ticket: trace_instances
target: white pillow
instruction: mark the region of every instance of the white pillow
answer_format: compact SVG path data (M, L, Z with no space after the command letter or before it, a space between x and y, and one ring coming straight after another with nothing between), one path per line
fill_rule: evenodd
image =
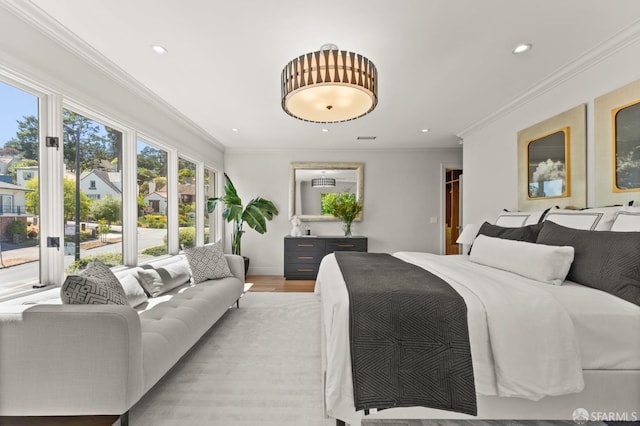
M118 276L118 278L125 292L128 303L131 307L135 307L148 301L147 295L141 285L137 278L138 271L143 269L139 268L136 268L122 275Z
M635 232L640 231L640 207L625 206L617 213L614 219L613 223L611 227L611 231L622 232Z
M156 297L165 293L190 281L191 277L189 266L187 261L184 259L178 262L173 262L163 266L151 269L142 269L138 271L138 280L146 292L151 297Z
M544 216L547 210L540 210L542 211L524 212L516 212L504 211L499 214L495 222L495 225L506 227L520 227L539 223L540 219Z
M622 208L622 206L614 206L612 207L590 208L579 210L557 209L548 213L545 219L566 227L585 230L610 230L616 215Z
M475 240L469 259L474 262L515 273L535 280L550 284L561 285L569 271L574 258L574 248L570 246L555 246L489 237L484 235L479 235Z

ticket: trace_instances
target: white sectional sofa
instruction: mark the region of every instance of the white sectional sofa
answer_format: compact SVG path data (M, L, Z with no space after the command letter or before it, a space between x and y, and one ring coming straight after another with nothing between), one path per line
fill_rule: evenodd
M201 337L234 303L238 306L244 287L244 263L241 256L225 255L232 277L206 281L193 285L188 283L135 308L122 305L94 305L62 304L59 297L60 289L56 288L31 297L0 304L0 416L121 415L121 424L128 424L128 411ZM176 261L177 256L171 256L152 264L157 267ZM134 269L125 269L115 274L120 280Z

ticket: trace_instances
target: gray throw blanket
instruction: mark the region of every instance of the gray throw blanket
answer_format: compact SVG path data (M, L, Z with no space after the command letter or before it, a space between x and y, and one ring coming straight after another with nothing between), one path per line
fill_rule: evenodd
M466 304L461 296L445 281L421 268L384 253L335 252L335 256L348 289L350 306L350 340L355 406L356 410L414 406L421 406L458 412L477 415L475 388L468 333Z

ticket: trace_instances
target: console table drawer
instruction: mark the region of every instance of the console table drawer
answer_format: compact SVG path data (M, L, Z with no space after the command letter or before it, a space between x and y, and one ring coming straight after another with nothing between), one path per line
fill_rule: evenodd
M324 240L320 240L315 238L299 238L295 239L294 238L290 239L285 239L285 252L324 252L325 248L325 244Z
M315 280L318 272L319 264L315 263L311 264L298 264L286 263L285 266L284 274L287 280L288 279Z
M367 252L367 237L351 237L329 236L307 237L292 237L288 236L284 238L284 274L286 279L303 279L307 280L316 279L320 263L325 255L338 251L352 251Z
M324 256L324 251L285 251L285 263L314 263L319 264Z
M345 239L327 240L326 245L326 250L328 254L335 251L352 251L367 252L367 240L359 238L355 239L350 237L349 239Z

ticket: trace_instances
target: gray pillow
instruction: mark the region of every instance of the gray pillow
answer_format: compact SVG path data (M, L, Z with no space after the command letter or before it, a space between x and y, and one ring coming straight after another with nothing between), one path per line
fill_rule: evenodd
M184 251L191 269L194 284L196 284L211 279L216 279L228 277L232 277L233 275L230 270L222 249L222 245L219 243L209 244L202 247L195 247L189 248Z
M518 227L505 227L497 225L494 225L488 222L484 222L479 229L477 235L484 235L490 237L535 243L538 235L538 233L542 226L542 223L540 223ZM467 254L471 254L473 246L471 246Z
M575 257L566 279L613 294L625 300L640 306L640 232L623 232L582 230L564 227L551 221L545 221L538 235L537 242L542 244L572 246L575 250Z
M188 263L184 259L180 261L168 264L162 267L158 267L150 269L140 269L138 272L138 279L147 294L152 297L156 297L184 284L190 280L191 276Z
M535 224L519 227L504 227L491 224L485 221L478 231L478 235L485 235L490 237L535 243L539 232L542 227L542 223Z
M95 260L89 264L85 270L79 275L71 275L67 276L61 288L61 299L63 304L111 304L128 305L127 297L123 288L119 281L108 266L98 260Z

